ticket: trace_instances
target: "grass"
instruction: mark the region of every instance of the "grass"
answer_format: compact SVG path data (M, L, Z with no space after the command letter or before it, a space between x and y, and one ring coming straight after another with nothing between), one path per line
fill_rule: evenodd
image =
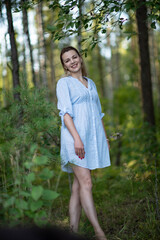
M135 174L130 171L126 171L124 166L120 168L112 167L104 169L96 170L92 172L93 192L94 199L100 223L109 240L158 240L160 235L159 223L155 215L154 185L154 178L151 176L141 179L137 179ZM70 195L69 183L67 173L62 173L58 189L60 196L58 200L53 203L52 220L55 224L64 228L69 229L68 206ZM94 232L91 225L86 217L84 213L82 213L80 225L79 233L85 236L89 239L94 239Z

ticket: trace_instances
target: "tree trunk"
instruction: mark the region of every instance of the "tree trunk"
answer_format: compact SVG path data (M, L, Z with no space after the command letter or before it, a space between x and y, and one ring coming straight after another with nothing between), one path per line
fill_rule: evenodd
M136 11L136 15L138 28L138 33L139 47L141 66L141 82L142 100L144 117L144 121L148 123L150 126L154 127L153 130L154 130L152 135L151 133L150 136L149 143L150 153L148 157L148 161L154 160L155 174L155 190L154 194L155 194L156 216L160 221L160 217L159 205L158 196L158 177L157 173L158 161L157 150L158 146L157 145L157 141L155 131L155 123L154 110L152 92L151 72L150 65L150 58L149 51L148 36L147 17L147 13L146 0L139 0L138 2L139 6Z
M54 48L55 46L53 41L51 39L51 43L50 47L51 45L50 55L50 59L51 75L51 99L54 101L56 101L56 82L55 75L54 60L54 53L53 55L54 51Z
M25 42L26 44L25 39L24 37L23 43L23 47L22 51L23 53L23 64L22 62L23 68L23 78L26 83L27 81L27 75L26 62L26 46Z
M78 49L81 53L81 47L82 33L81 31L82 25L81 21L82 17L82 0L78 0L78 4L79 14L79 20L78 35Z
M104 74L102 58L99 45L97 45L97 54L98 52L97 56L98 60L97 58L98 62L99 76L100 88L102 97L105 97L106 96L105 89Z
M46 47L44 35L44 29L43 14L42 10L43 6L42 4L43 4L41 1L39 4L38 2L37 11L37 25L38 23L37 27L38 31L39 44L40 50L39 48L40 54L40 69L42 76L41 75L42 81L43 86L47 87L48 86L47 79L47 71L46 73L47 66L46 49Z
M18 56L16 43L15 39L15 35L13 26L13 22L11 8L11 1L9 0L5 0L5 4L7 13L8 27L9 37L10 35L11 52L12 70L13 87L14 89L19 86L20 86L19 75L19 67ZM18 92L14 92L14 99L20 101L20 93Z
M32 81L35 87L36 85L36 77L34 69L33 51L31 43L29 30L28 17L27 8L26 10L25 5L22 11L23 13L23 28L25 35L26 33L29 48L30 54L31 67L32 73ZM21 0L22 2L23 5L25 2L25 0Z
M141 86L142 100L142 104L144 116L144 121L148 122L150 125L155 126L154 108L153 104L152 89L151 75L150 64L150 58L149 51L148 36L147 17L147 9L145 3L147 2L144 0L139 0L138 3L142 5L136 10L136 14L138 30L138 34L139 48L140 56L141 76Z

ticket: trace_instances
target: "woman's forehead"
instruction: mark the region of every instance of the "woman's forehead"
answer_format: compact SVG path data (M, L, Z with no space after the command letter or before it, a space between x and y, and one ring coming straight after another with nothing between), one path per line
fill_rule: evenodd
M63 59L70 58L75 55L78 55L76 51L74 50L68 50L70 51L65 52L62 56Z

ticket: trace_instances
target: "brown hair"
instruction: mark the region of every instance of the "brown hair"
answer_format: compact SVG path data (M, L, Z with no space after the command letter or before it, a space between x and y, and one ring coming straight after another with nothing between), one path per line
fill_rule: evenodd
M82 74L83 76L87 76L87 74L84 64L82 57L77 49L71 46L67 46L69 47L65 47L61 50L60 57L61 63L66 73L67 73L67 71L64 67L64 63L62 57L64 53L70 51L70 50L74 50L82 60L82 66L81 64L82 70Z

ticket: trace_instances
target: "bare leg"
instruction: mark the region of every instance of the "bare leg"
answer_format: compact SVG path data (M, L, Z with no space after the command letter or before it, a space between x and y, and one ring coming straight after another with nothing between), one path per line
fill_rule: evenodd
M76 176L74 176L74 179L72 187L72 192L69 205L70 224L70 227L73 232L77 232L78 230L79 223L81 212L81 207L79 191L80 191L80 186L78 180Z
M90 171L89 169L83 168L75 165L73 166L72 166L74 173L78 180L80 187L80 192L79 190L80 196L80 201L85 212L94 229L96 236L98 240L106 240L106 239L105 235L99 224L96 211L93 200L92 193L92 183Z

